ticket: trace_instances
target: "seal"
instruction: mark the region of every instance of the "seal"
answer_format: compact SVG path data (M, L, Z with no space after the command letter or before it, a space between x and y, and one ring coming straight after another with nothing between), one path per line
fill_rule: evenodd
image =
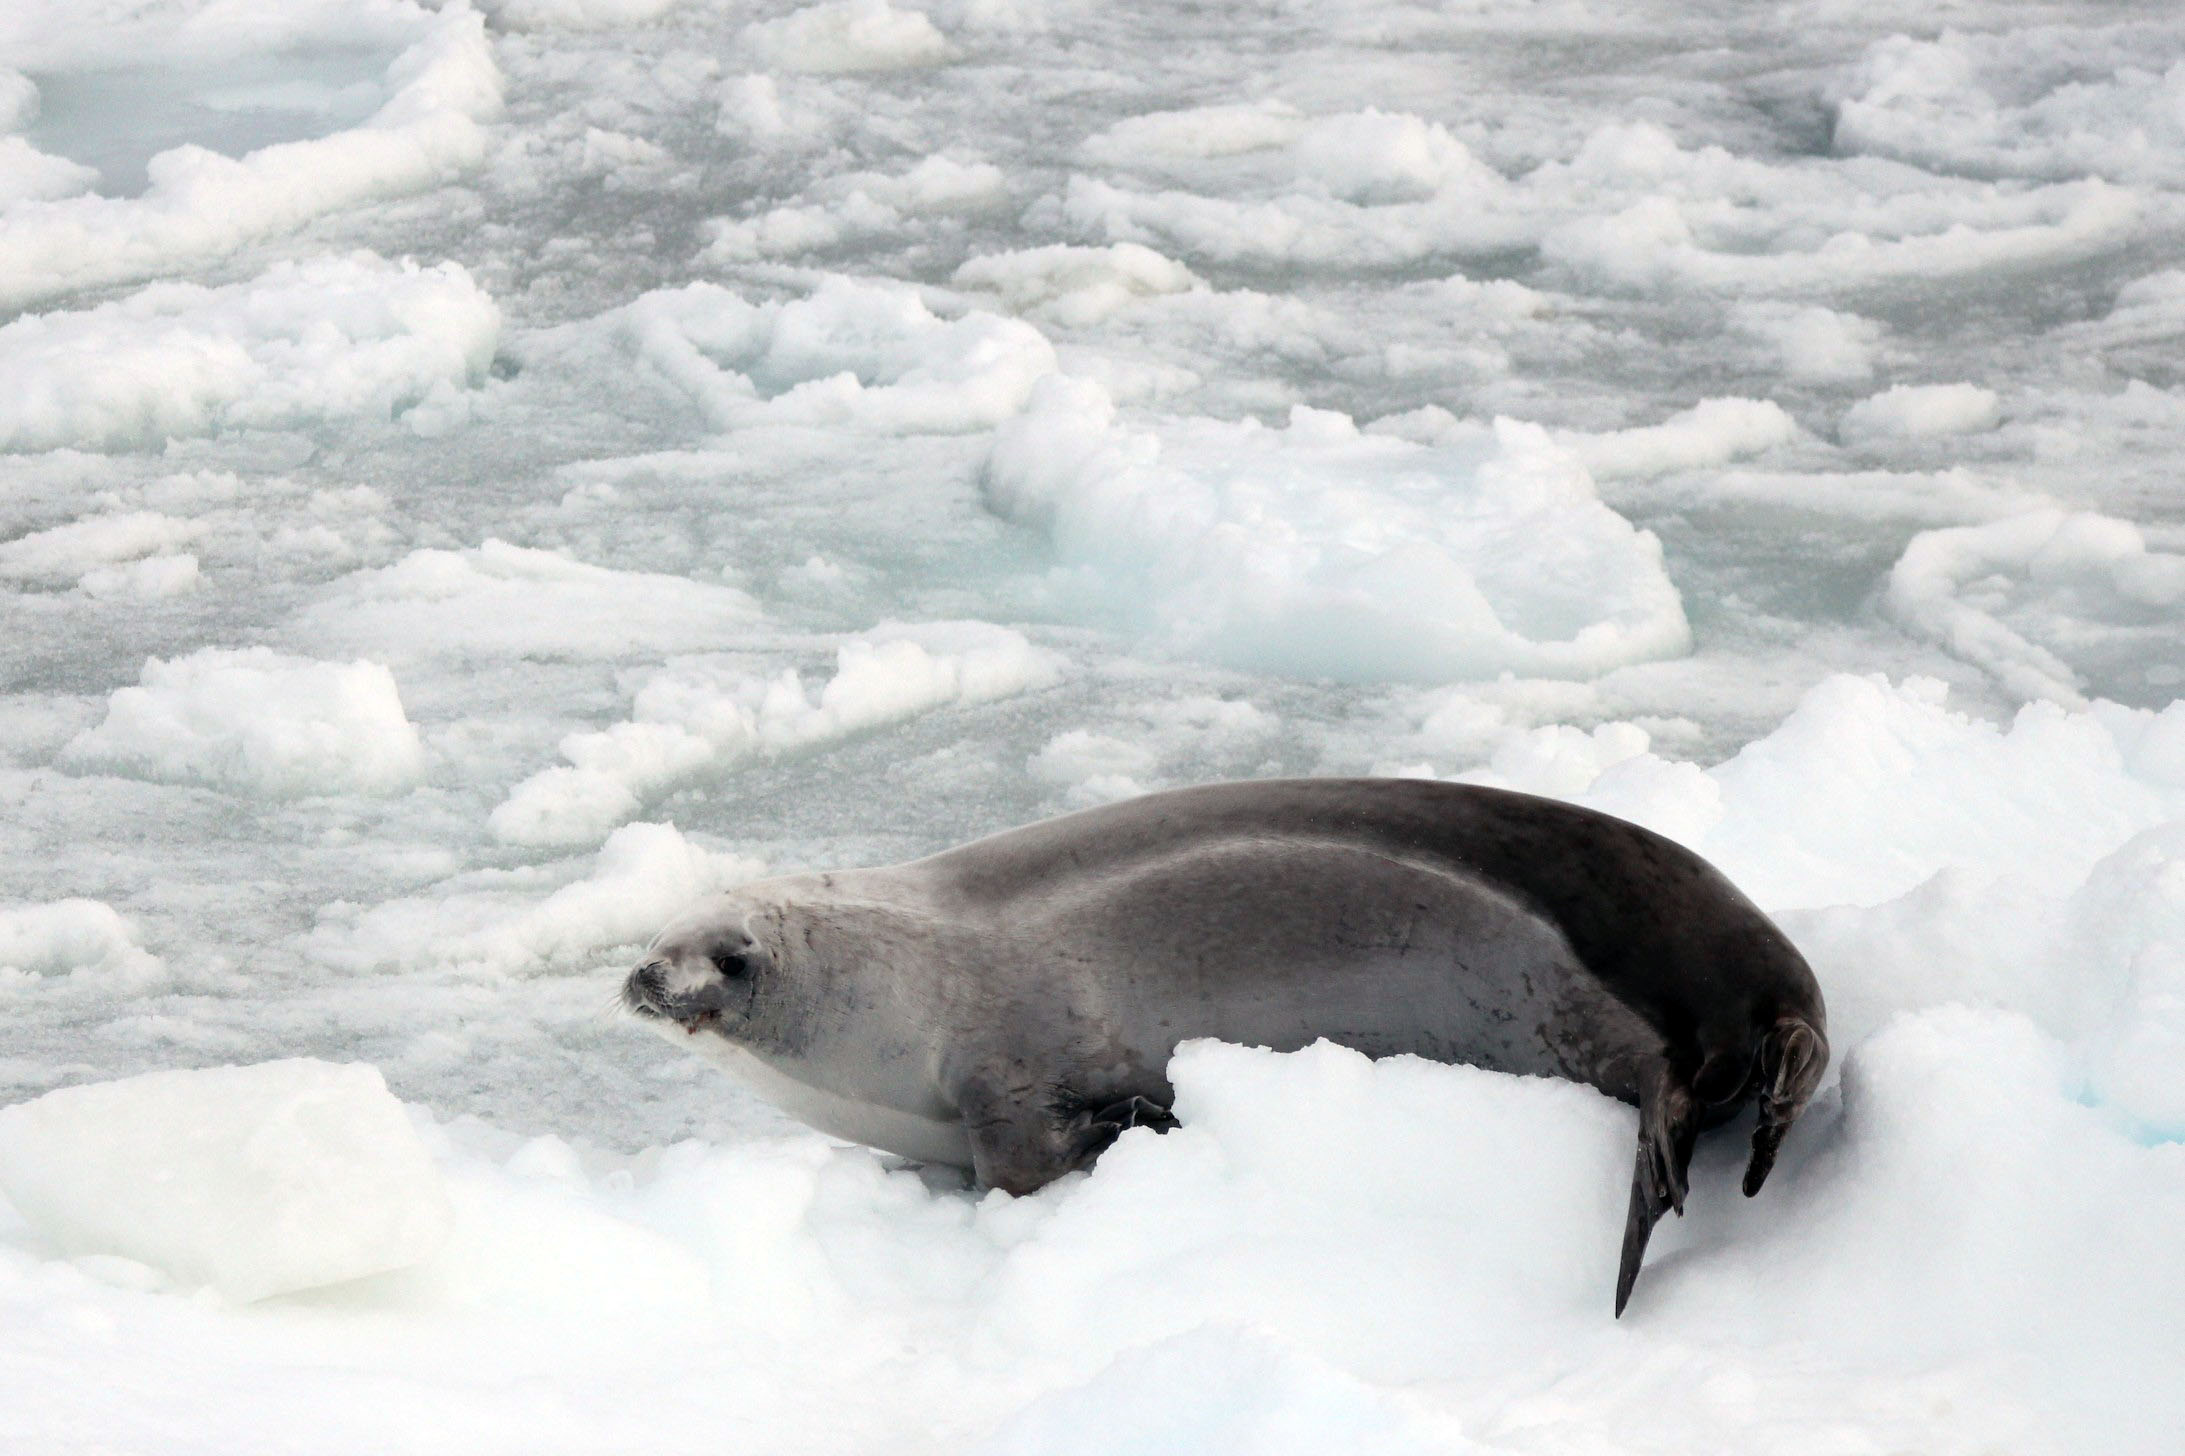
M786 1112L828 1133L923 1161L969 1168L980 1183L1021 1195L1088 1164L1128 1126L1174 1127L1166 1064L1179 1041L1202 1036L1290 1051L1324 1037L1372 1056L1400 1054L1579 1081L1639 1108L1638 1144L1614 1304L1623 1313L1656 1222L1683 1205L1695 1136L1757 1101L1744 1193L1756 1194L1828 1062L1824 1003L1810 968L1782 932L1720 873L1683 846L1617 818L1538 796L1404 778L1230 782L1162 792L1017 828L908 864L767 879L703 901L665 928L622 987L629 1010L723 1062Z

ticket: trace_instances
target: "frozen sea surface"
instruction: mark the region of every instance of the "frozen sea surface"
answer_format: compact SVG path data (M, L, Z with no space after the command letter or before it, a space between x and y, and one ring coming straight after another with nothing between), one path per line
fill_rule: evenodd
M489 0L14 0L0 32L0 1104L91 1085L0 1121L0 1450L26 1451L2167 1453L2185 1417L2185 22L2167 5L1789 3L1094 4L1083 0ZM1663 1231L1627 1318L1607 1320L1632 1114L1583 1089L1349 1054L1192 1047L1177 1063L1182 1132L1127 1136L1093 1175L1011 1202L826 1142L611 1011L632 951L692 895L768 872L905 858L1037 816L1212 777L1369 772L1456 776L1582 800L1693 844L1777 915L1822 976L1838 1064L1759 1200L1735 1197L1733 1136L1702 1147L1689 1214ZM135 1202L163 1176L202 1201Z

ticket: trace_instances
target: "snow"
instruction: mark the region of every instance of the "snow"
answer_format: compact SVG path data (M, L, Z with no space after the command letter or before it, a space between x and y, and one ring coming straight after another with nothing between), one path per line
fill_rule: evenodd
M431 1257L446 1239L449 1216L444 1182L404 1111L373 1067L292 1059L248 1066L164 1072L64 1089L0 1111L0 1188L40 1238L68 1255L130 1259L183 1286L209 1285L229 1300L252 1301L400 1269Z
M756 22L744 31L744 41L760 58L791 71L828 74L895 70L933 65L949 57L949 43L922 11L896 8L884 0L830 0L770 21Z
M747 756L792 753L905 719L954 703L977 704L1052 685L1061 677L1055 655L1035 648L1018 632L977 622L888 625L850 638L837 647L834 674L814 693L791 668L771 678L752 675L733 664L698 659L672 664L636 690L633 717L601 732L572 734L560 746L572 766L548 768L519 784L487 821L497 838L520 845L589 843L666 788L696 777L721 775Z
M104 718L69 742L62 755L74 768L174 783L198 783L245 795L279 797L332 792L395 794L414 784L425 758L417 732L405 715L394 677L385 666L371 661L325 662L288 656L259 647L239 650L208 648L174 660L149 659L138 686L119 688L109 697Z
M1993 428L1999 419L1998 399L1994 391L1967 383L1932 385L1900 385L1856 403L1845 414L1840 426L1847 442L1880 437L1911 437L1970 433Z
M641 361L686 393L721 429L749 423L858 424L883 432L960 431L992 427L1021 409L1035 381L1055 371L1053 347L1035 330L1020 322L976 312L949 321L934 316L914 293L829 279L809 299L755 304L708 283L647 295L630 305L623 326Z
M2162 7L1723 3L1193 6L1036 0L12 0L0 27L0 1449L490 1452L1990 1452L2170 1456L2184 1427L2185 1224L2185 372L2185 22ZM1687 1214L1661 1228L1629 1312L1608 1318L1633 1114L1581 1088L1340 1052L1187 1047L1177 1133L1130 1133L1093 1172L1016 1201L821 1138L616 1011L616 980L687 902L764 875L909 859L1036 817L1213 778L1381 772L1507 785L1624 814L1695 847L1780 921L1826 988L1835 1066L1759 1199L1735 1194L1740 1129L1702 1139Z
M1063 561L1129 594L1128 608L1169 649L1292 674L1364 680L1485 676L1504 670L1586 673L1686 651L1690 637L1677 593L1662 569L1658 542L1603 507L1585 470L1536 428L1505 419L1438 449L1360 433L1348 415L1294 406L1285 429L1199 418L1167 420L1152 433L1129 429L1097 383L1057 379L1039 390L1021 415L998 428L986 475L989 498L1003 514L1044 528Z
M446 183L483 158L487 143L481 124L498 114L502 85L478 14L458 5L437 16L414 10L414 39L390 61L381 84L385 100L361 125L318 138L272 143L235 159L187 142L148 160L148 189L137 198L73 195L16 199L0 211L0 305L17 307L92 286L136 279L211 260L266 234L287 231L334 210ZM17 23L29 31L41 17L32 14Z
M445 262L429 270L361 255L279 264L256 280L213 290L189 283L154 284L120 301L81 311L25 315L0 331L0 450L157 448L174 438L242 428L273 429L365 412L394 417L424 401L482 383L496 347L500 313L459 264Z
M161 977L163 967L158 957L146 951L127 922L107 904L87 899L71 899L53 903L0 908L0 988L23 985L28 978L67 977L87 984L100 983L116 991L141 990Z

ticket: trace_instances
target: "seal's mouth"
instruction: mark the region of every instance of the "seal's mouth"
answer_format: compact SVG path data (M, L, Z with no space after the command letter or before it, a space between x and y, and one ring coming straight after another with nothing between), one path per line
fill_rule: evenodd
M679 994L668 989L666 961L653 961L639 967L625 979L621 993L622 1005L633 1014L648 1021L672 1023L691 1035L722 1021L722 998L718 991L710 988L687 994Z

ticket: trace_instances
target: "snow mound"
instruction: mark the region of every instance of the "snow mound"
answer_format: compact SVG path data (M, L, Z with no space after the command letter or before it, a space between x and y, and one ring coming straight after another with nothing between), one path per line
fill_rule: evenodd
M545 893L537 871L480 872L443 883L428 896L392 900L366 909L342 903L324 907L307 944L318 961L350 972L444 968L496 976L589 969L603 953L640 946L693 900L762 876L766 866L751 857L709 851L689 841L670 824L631 823L614 830L592 859L588 872Z
M1999 418L1998 396L1992 391L1966 382L1920 386L1900 385L1856 403L1846 413L1840 426L1846 443L1972 433L1994 428Z
M368 661L337 663L288 656L257 647L239 650L207 649L171 661L147 660L139 684L112 693L102 722L78 735L63 749L62 761L78 771L99 771L162 782L204 785L242 794L278 798L344 793L391 794L411 788L423 769L423 745L404 713L394 677L384 665Z
M757 22L745 28L742 42L773 66L790 71L835 74L897 70L936 65L952 55L947 40L922 11L896 8L885 0L831 0L771 21Z
M1567 798L1644 823L1699 850L1769 912L1842 904L1871 906L1903 896L1943 870L1987 881L2007 875L2025 883L2067 888L2082 884L2098 862L2140 834L2185 815L2185 705L2157 713L2103 703L2075 712L2048 701L2029 703L2001 727L1950 709L1940 681L1837 675L1818 683L1774 730L1710 769L1659 758L1636 724L1605 724L1588 733L1564 726L1530 730L1494 754L1494 771L1469 778Z
M1059 377L1042 385L1024 414L998 429L986 473L988 499L1002 515L1047 531L1062 562L1082 573L1086 591L1175 651L1288 673L1359 681L1491 676L1501 671L1581 676L1687 651L1690 632L1656 540L1602 505L1583 467L1539 428L1505 420L1456 432L1437 447L1359 432L1345 415L1297 407L1284 430L1198 418L1157 420L1149 430L1126 427L1097 383Z
M1022 322L976 311L953 321L935 317L912 290L829 278L807 299L753 305L727 289L706 282L647 294L618 314L641 359L692 398L723 429L759 423L833 427L848 425L889 433L960 432L989 428L1022 408L1037 380L1055 371L1054 349L1036 329Z
M181 1285L211 1285L232 1301L249 1301L322 1286L411 1265L432 1256L446 1236L451 1214L439 1171L375 1067L296 1059L245 1066L162 1072L69 1088L0 1111L0 1188L40 1236L70 1255L116 1255L152 1266Z
M78 312L26 316L0 328L0 450L156 448L168 439L236 428L277 428L348 415L392 416L430 397L481 383L497 347L499 310L458 263L426 268L361 254L279 264L250 282L212 288L186 283L155 284L123 299Z
M82 192L98 179L96 170L41 151L21 136L5 135L6 127L0 124L0 216L11 205L24 201L63 198ZM8 97L0 92L0 108L8 105Z
M491 816L490 828L505 843L562 845L589 842L640 810L645 801L680 783L726 772L746 759L801 751L949 705L985 702L1052 685L1060 677L1058 660L1010 629L970 621L885 625L846 640L837 649L834 675L814 693L793 668L765 677L731 664L692 662L657 673L636 693L633 718L603 731L572 734L560 745L571 766L549 768L519 784Z
M1855 161L1807 167L1776 167L1711 146L1688 150L1651 122L1598 127L1567 162L1547 162L1524 179L1523 188L1542 208L1541 253L1579 285L1642 293L1684 288L1737 293L1809 294L2064 261L2121 246L2139 225L2144 201L2137 191L2093 179L2007 189Z
M1336 1450L1361 1456L1445 1456L1464 1450L1455 1422L1414 1412L1404 1400L1331 1364L1240 1327L1210 1326L1126 1351L1085 1385L1041 1397L1011 1417L993 1436L975 1448L977 1456L1112 1456L1118 1452L1171 1452L1196 1456L1319 1456Z
M1760 453L1797 439L1798 427L1789 414L1772 401L1711 398L1656 425L1599 433L1566 432L1557 436L1558 443L1573 453L1596 480L1646 476L1719 465L1743 456Z
M1290 146L1305 131L1306 119L1293 107L1277 99L1138 114L1125 119L1085 139L1080 149L1086 160L1116 167L1141 168L1154 163L1198 161Z
M40 96L37 86L30 78L15 70L0 67L0 135L19 132L36 119L40 106Z
M1094 325L1141 298L1184 292L1202 284L1185 266L1134 243L1118 243L1103 248L1057 245L969 258L951 278L956 287L996 293L1013 312L1033 314L1067 326Z
M1065 808L1082 808L1123 799L1194 778L1206 779L1208 764L1235 765L1230 777L1262 767L1268 741L1281 727L1281 719L1248 701L1194 695L1159 699L1137 705L1116 726L1119 734L1074 728L1054 735L1025 765L1032 778L1062 790Z
M1876 368L1875 352L1885 333L1881 325L1858 315L1815 305L1786 304L1754 299L1734 306L1730 316L1734 328L1773 347L1784 377L1805 384L1855 384L1869 379Z
M2104 622L2143 654L2142 661L2176 663L2185 651L2185 555L2150 551L2138 526L2119 518L2048 508L1978 525L1925 531L1910 540L1890 575L1885 604L1902 625L1986 670L2014 694L2083 706L2079 680L2070 666L2033 638L2069 623Z
M1826 1093L1796 1129L1768 1189L1749 1202L1735 1192L1742 1140L1730 1129L1703 1139L1686 1216L1660 1229L1630 1314L1607 1321L1634 1125L1630 1111L1581 1086L1398 1057L1375 1062L1324 1042L1292 1054L1188 1042L1171 1063L1181 1130L1127 1132L1091 1173L1023 1199L960 1200L818 1140L675 1151L636 1192L639 1216L682 1237L712 1270L730 1345L771 1363L753 1384L768 1393L796 1372L848 1380L900 1426L946 1420L953 1444L983 1451L1300 1449L1467 1450L1461 1431L1524 1429L1537 1450L1612 1450L1634 1429L1672 1449L1762 1449L1795 1407L1814 1449L1918 1449L1975 1455L2050 1423L2151 1452L2180 1415L2180 1394L2162 1378L2185 1276L2163 1251L2185 1206L2185 1172L2169 1147L2142 1145L2077 1098L2068 1054L2021 1016L1948 1007L1903 1018L1843 1057L1844 1101ZM875 1350L943 1349L946 1356L846 1374L817 1355L852 1340Z
M760 617L750 596L733 588L666 574L614 570L490 538L477 548L416 550L391 566L353 573L291 621L292 635L315 644L332 643L401 659L523 657L576 660L701 650L736 640Z
M855 173L833 178L804 195L806 200L779 206L745 219L721 218L708 222L711 239L700 260L731 263L762 258L787 257L857 242L874 243L915 232L922 220L954 221L966 215L995 212L1008 198L1001 171L987 163L963 163L935 154L904 174Z
M103 569L149 560L174 559L178 548L193 541L202 530L197 523L156 512L136 511L87 517L0 543L0 580L45 587L82 583Z
M1949 29L1931 41L1898 34L1869 45L1837 105L1832 142L1837 153L1883 156L1977 178L2073 178L2089 176L2175 187L2185 182L2185 48L2173 27L2114 25L2106 27L2031 26L1998 36Z
M41 904L0 907L0 986L58 976L118 993L142 989L160 979L165 971L161 960L144 949L128 923L108 905L81 898Z
M913 230L922 219L955 220L967 215L990 214L1005 206L1009 196L1002 170L990 164L934 154L900 174L856 172L830 177L802 195L806 200L776 207L746 219L720 218L707 223L712 239L701 257L704 261L731 262L790 256L859 241L872 241Z
M1117 242L1135 242L1220 264L1390 268L1441 256L1490 253L1526 244L1536 232L1513 185L1478 159L1445 127L1416 116L1373 109L1300 120L1277 108L1230 106L1133 118L1088 141L1088 156L1126 166L1139 159L1161 163L1253 155L1266 177L1245 196L1215 196L1178 189L1144 192L1083 175L1071 177L1061 206L1065 217L1078 232Z
M485 123L500 114L501 82L481 16L465 5L440 11L407 10L402 19L410 40L383 77L384 102L362 125L316 139L266 145L238 159L193 144L176 147L150 159L148 191L133 199L86 196L17 200L0 211L0 307L15 308L76 290L148 277L228 253L241 245L361 201L395 196L448 182L485 157ZM295 26L244 7L209 6L211 27L238 20L231 43L238 52L299 36L278 34ZM321 10L309 20L331 30L334 45L347 41L358 20ZM176 12L150 7L134 20L173 28ZM39 26L34 16L25 29L46 39L75 31L73 24ZM181 16L183 27L206 16ZM143 38L157 49L167 38Z

